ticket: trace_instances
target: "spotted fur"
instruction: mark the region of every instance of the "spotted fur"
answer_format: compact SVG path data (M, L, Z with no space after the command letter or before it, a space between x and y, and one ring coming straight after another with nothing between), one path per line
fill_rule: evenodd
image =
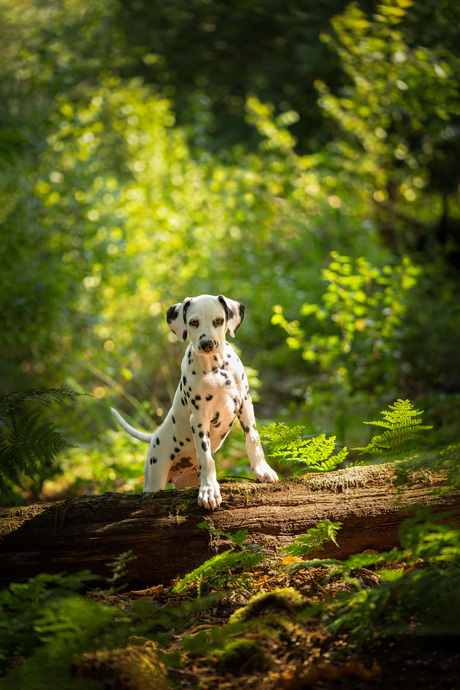
M181 376L171 409L162 425L153 433L140 432L132 427L112 408L112 413L122 428L136 438L149 443L144 472L144 491L156 491L164 488L169 480L177 488L199 485L198 504L213 510L222 503L213 455L223 442L237 417L245 435L247 452L254 475L262 482L274 482L279 478L265 460L255 421L246 373L239 357L225 338L227 330L234 336L244 317L244 305L222 296L201 295L174 305L167 310L167 324L181 341L191 337L181 365Z

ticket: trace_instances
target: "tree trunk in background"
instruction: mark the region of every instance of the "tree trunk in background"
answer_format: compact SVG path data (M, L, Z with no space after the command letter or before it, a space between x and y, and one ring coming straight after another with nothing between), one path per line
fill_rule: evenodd
M428 478L413 477L410 485L399 491L394 485L395 465L377 465L369 467L356 467L325 474L310 474L305 478L283 480L276 484L229 480L221 482L222 506L213 513L197 506L197 488L153 493L110 493L2 511L3 537L0 541L0 587L15 581L22 582L39 573L74 572L87 568L100 578L111 576L109 565L119 555L131 549L136 559L129 563L126 579L132 589L165 583L192 570L217 553L229 547L229 541L197 526L209 515L215 528L233 533L240 529L248 529L248 540L259 544L270 554L324 519L344 523L338 537L339 548L329 542L320 556L342 558L367 549L382 551L398 546L398 526L417 505L428 506L437 511L452 510L460 512L460 491L452 489L441 495L434 495L434 490L445 485L445 477L438 472Z

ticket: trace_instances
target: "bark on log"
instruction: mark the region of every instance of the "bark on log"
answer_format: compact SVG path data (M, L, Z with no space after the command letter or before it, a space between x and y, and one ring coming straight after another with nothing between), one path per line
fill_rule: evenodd
M395 465L350 468L322 475L314 474L301 479L290 479L269 485L248 481L221 481L222 506L212 513L197 506L197 488L143 494L115 493L71 499L51 504L40 504L21 511L10 511L6 519L6 532L0 542L0 585L5 586L14 581L21 582L41 572L73 572L88 568L101 578L111 575L108 565L120 554L131 549L136 559L129 564L126 580L133 589L163 583L191 571L205 560L228 547L228 541L196 526L210 515L215 528L231 533L247 528L250 541L259 543L269 552L273 552L321 521L327 519L344 523L338 538L339 548L330 543L320 556L342 558L366 549L389 550L398 544L397 533L399 526L416 505L428 506L437 511L452 510L460 513L460 490L450 489L448 493L437 495L434 490L445 485L445 477L439 473L414 479L409 487L401 491L394 485ZM8 525L16 523L21 525L8 532Z

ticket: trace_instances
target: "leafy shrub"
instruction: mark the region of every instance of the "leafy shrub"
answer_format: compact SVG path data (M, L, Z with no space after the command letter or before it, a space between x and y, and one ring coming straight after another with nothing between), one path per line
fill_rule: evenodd
M186 601L180 606L162 606L146 597L135 600L121 607L104 604L91 598L87 599L81 593L94 578L88 570L69 575L63 574L53 575L41 574L22 584L14 583L0 593L0 688L22 687L26 690L45 690L50 687L50 678L54 680L52 687L83 689L88 687L88 679L75 679L74 668L86 654L106 650L144 643L146 638L164 644L169 643L174 634L187 628L192 622L194 613L206 609L215 604L220 595L203 597L197 601ZM127 561L128 554L122 554L113 565L113 577L107 580L112 590L104 593L98 590L98 596L113 593L113 584L120 570L120 564ZM103 679L93 681L90 687L95 689L105 687Z
M83 652L116 647L126 641L130 632L130 619L117 608L104 605L92 600L87 600L78 593L92 578L88 570L72 575L40 575L23 584L12 584L0 593L0 672L8 671L5 680L0 682L1 687L19 687L39 690L49 688L50 678L54 679L57 686L64 688L70 687L73 663ZM8 666L16 656L23 662L7 671ZM85 687L82 680L71 687Z
M451 522L444 524L438 520L452 519L452 514L439 514L431 515L429 509L421 510L402 524L399 533L402 549L394 549L390 554L356 554L342 564L335 564L334 569L347 575L358 591L345 593L332 602L321 607L323 620L330 631L336 633L340 630L347 630L354 639L362 643L371 640L375 632L382 634L400 634L410 626L411 634L460 635L460 603L457 594L460 583L460 531L457 524ZM368 568L377 565L377 573L381 575L382 584L372 589L363 589L352 575L353 571L362 567ZM380 568L384 563L395 560L406 562L406 567L397 571ZM423 565L418 564L423 558Z
M385 379L385 388L396 386L404 318L409 305L410 292L420 271L408 257L404 257L399 265L376 267L364 258L355 259L341 255L335 251L330 254L329 267L322 269L322 277L327 284L321 300L323 304L307 303L302 306L300 312L307 322L302 326L299 320L288 322L281 306L275 306L271 323L281 326L288 335L286 342L290 349L300 351L304 360L308 363L318 366L326 376L328 385L335 383L353 390L371 390Z

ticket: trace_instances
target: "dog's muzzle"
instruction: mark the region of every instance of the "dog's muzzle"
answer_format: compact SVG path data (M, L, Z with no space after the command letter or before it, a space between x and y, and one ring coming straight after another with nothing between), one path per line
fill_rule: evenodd
M200 348L203 352L208 353L212 352L214 349L214 345L213 341L209 340L205 341L200 342Z

